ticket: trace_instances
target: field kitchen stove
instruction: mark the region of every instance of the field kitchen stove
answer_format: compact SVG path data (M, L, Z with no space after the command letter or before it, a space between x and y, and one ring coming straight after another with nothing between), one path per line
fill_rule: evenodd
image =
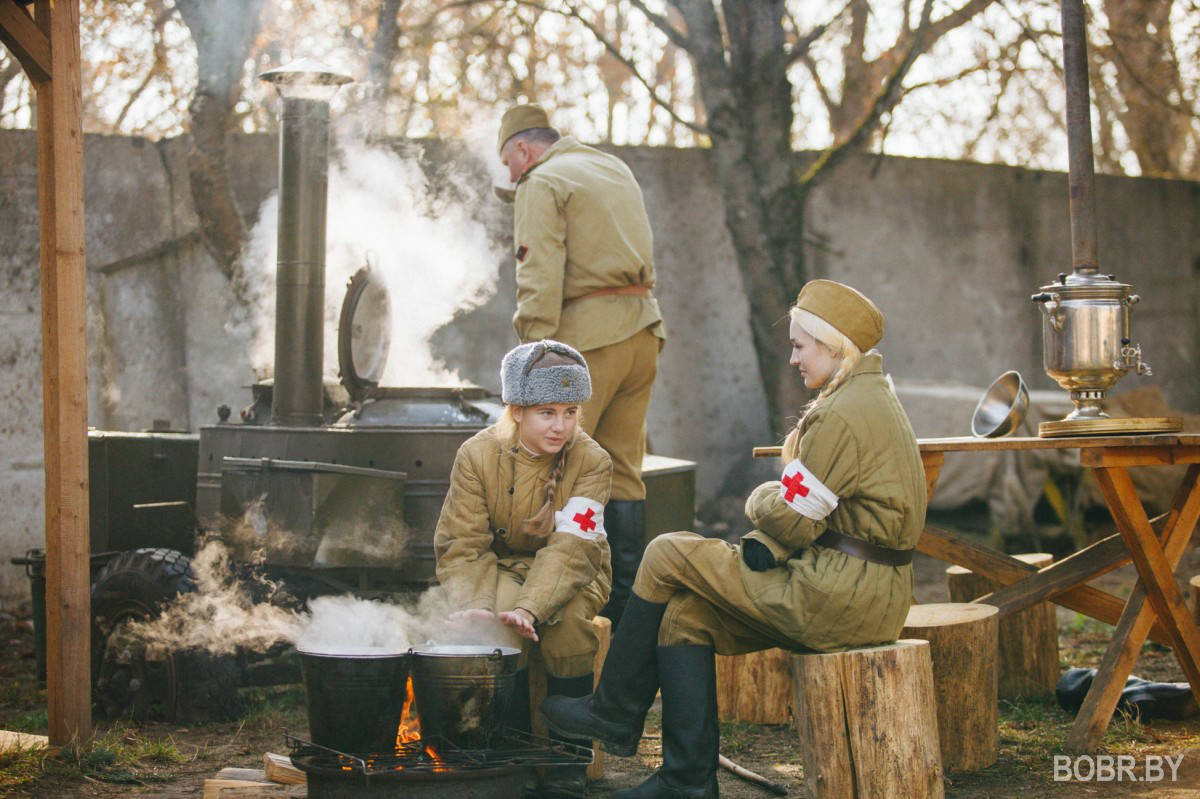
M541 766L587 765L594 759L592 750L507 729L502 739L488 749L464 750L439 737L398 743L392 752L369 755L352 755L317 745L285 734L293 765L307 774L309 799L518 799L522 797L528 769Z

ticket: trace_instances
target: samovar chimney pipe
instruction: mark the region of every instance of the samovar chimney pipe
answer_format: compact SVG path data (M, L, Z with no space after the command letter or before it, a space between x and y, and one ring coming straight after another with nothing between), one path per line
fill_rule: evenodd
M276 85L280 95L279 182L274 369L271 424L286 425L319 425L322 421L326 215L329 150L329 103L339 86L352 80L311 59L302 59L259 76Z
M1096 237L1096 211L1094 191L1094 160L1092 138L1085 16L1082 0L1062 0L1061 7L1069 171L1069 197L1072 238L1072 262L1074 273L1081 275L1093 275L1099 271Z

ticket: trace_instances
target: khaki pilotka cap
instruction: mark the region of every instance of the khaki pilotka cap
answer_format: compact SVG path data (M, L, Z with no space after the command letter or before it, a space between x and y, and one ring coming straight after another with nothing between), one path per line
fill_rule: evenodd
M539 104L522 104L510 108L504 115L501 122L498 138L498 153L502 151L504 146L511 137L526 130L542 128L548 128L555 130L550 124L547 113Z
M848 338L864 353L880 342L884 331L884 317L876 305L856 289L830 280L819 279L808 282L798 295L795 307L808 311L831 325Z

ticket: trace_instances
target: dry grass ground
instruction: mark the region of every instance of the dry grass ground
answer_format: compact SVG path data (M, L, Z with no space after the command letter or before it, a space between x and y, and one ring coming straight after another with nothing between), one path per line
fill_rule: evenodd
M307 732L302 693L297 685L266 689L244 689L248 712L240 722L186 727L157 721L135 726L125 722L97 721L95 738L85 746L50 758L35 752L0 753L0 797L201 797L203 780L226 766L260 768L263 751L284 751L283 729L302 735ZM1127 718L1115 719L1104 742L1105 754L1133 756L1140 778L1148 756L1182 758L1174 783L1165 764L1163 782L1055 782L1053 757L1063 754L1062 746L1072 720L1049 699L1043 702L1000 703L1000 758L991 768L971 774L950 772L946 776L946 796L964 799L1066 797L1200 797L1200 720L1143 723ZM35 683L31 626L27 621L0 617L0 729L45 733L45 693ZM726 756L788 788L790 796L805 796L796 733L786 726L724 724L721 749ZM608 758L606 779L593 786L592 795L601 798L642 781L661 762L658 713L652 712L643 746L635 759ZM1062 666L1095 666L1102 655L1111 628L1062 610L1059 619ZM1182 675L1169 649L1147 644L1134 673L1155 680L1182 680ZM946 601L942 564L922 558L917 565L919 601ZM746 799L769 796L765 791L721 772L721 794L728 799ZM1104 588L1127 594L1135 577L1128 568L1104 577ZM1185 557L1181 574L1200 571L1195 551Z

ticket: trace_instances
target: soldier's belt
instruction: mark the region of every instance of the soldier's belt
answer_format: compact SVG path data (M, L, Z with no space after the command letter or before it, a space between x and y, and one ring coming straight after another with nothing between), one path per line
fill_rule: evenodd
M564 309L579 302L597 297L613 295L648 297L651 293L650 287L642 285L628 285L624 286L604 288L593 291L586 294L564 300L562 305Z
M901 550L882 547L861 539L839 533L831 530L827 530L815 540L815 544L840 551L855 557L875 563L888 566L902 566L912 563L914 549Z

